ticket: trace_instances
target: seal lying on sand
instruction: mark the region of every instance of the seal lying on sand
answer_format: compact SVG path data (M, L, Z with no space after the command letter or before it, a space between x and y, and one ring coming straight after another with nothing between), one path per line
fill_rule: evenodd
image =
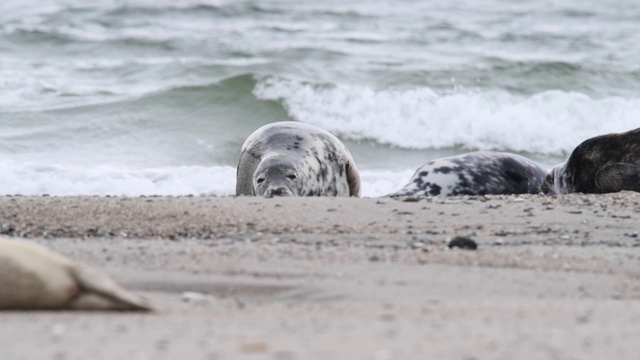
M553 168L541 185L541 191L547 194L588 193L607 193L625 190L640 192L640 128L626 132L607 134L591 138L578 145L565 162Z
M486 151L479 151L430 161L418 169L409 182L400 190L387 196L396 197L401 196L424 197L432 196L508 194L538 193L540 184L548 172L535 162L514 154Z
M5 237L0 237L0 309L88 309L123 310L152 310L149 302L123 288L107 277L93 270L74 263L70 260L38 245L23 241L11 240Z
M344 144L333 135L326 131L304 123L287 121L274 123L263 126L249 136L242 147L237 173L236 195L278 196L359 196L360 188L360 178L355 162Z

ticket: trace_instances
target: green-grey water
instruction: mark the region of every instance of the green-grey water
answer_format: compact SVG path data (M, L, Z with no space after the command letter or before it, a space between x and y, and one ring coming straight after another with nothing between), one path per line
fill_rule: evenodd
M422 1L202 1L51 1L47 2L8 0L0 4L0 160L2 194L231 194L234 187L235 166L243 140L256 128L272 121L295 120L320 126L338 135L350 148L363 175L363 193L371 197L398 189L418 166L434 158L480 148L522 153L550 167L561 161L581 140L604 133L640 127L640 4L635 1L512 1L502 0L442 2Z

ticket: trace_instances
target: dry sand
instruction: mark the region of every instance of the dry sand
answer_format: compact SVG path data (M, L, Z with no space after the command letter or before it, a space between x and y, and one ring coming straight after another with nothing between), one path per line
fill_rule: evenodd
M180 197L0 197L0 233L29 239L103 271L156 303L158 311L150 314L78 312L0 312L0 360L29 359L447 359L639 359L640 353L640 194L625 192L607 195L467 197L395 200L391 199ZM448 249L446 242L456 235L469 236L480 244L477 250Z

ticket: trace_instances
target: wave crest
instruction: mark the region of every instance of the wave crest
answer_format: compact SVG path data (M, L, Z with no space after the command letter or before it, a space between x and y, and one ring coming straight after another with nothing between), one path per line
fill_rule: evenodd
M3 176L0 180L1 195L38 195L47 194L55 196L78 195L122 195L126 196L157 195L173 196L186 195L229 195L235 193L235 168L228 166L214 166L210 167L194 166L185 166L150 168L137 170L104 165L90 168L83 166L59 165L52 165L40 163L19 163L9 160L0 161L0 166Z
M253 92L260 99L281 101L293 119L319 126L347 138L356 140L371 139L382 144L414 149L464 148L470 150L494 150L539 153L549 155L565 155L585 139L604 133L624 131L637 127L640 116L640 99L627 99L619 97L595 99L581 93L557 91L547 91L529 96L519 96L500 91L462 92L450 94L439 94L426 87L377 90L367 86L351 85L321 85L287 79L271 77L260 79Z

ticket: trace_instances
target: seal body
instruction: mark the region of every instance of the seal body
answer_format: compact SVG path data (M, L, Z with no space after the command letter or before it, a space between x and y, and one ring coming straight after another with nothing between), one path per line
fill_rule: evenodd
M640 128L626 132L602 135L587 139L575 148L565 162L553 168L541 185L541 192L548 194L589 193L603 193L618 192L624 190L640 192Z
M521 156L507 153L487 151L479 151L443 158L428 162L417 170L409 182L400 190L387 196L395 197L401 196L428 197L432 196L510 194L538 193L540 184L548 172L538 164Z
M292 121L272 123L261 127L248 137L242 147L241 154L237 169L236 195L261 196L269 197L276 196L360 196L360 178L355 162L344 144L333 135L326 131L311 125Z
M68 259L41 246L25 241L12 240L0 236L0 309L83 309L128 310L151 310L151 305L144 299L123 288L107 277L91 269L75 263Z

